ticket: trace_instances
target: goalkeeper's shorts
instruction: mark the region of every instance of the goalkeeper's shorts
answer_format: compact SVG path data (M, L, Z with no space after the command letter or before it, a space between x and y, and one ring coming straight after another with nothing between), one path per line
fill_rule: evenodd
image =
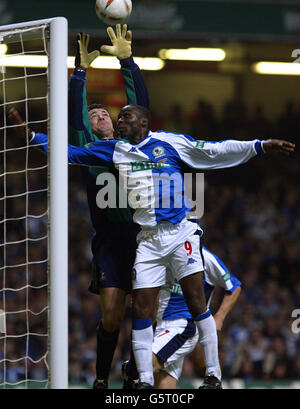
M136 224L128 223L128 226L123 226L119 228L116 225L110 232L106 232L105 237L97 240L97 234L93 240L92 251L93 251L92 274L92 280L89 287L89 291L95 294L99 294L101 288L112 287L116 287L122 289L127 293L131 293L132 283L132 273L136 252L137 245L136 238L139 228Z

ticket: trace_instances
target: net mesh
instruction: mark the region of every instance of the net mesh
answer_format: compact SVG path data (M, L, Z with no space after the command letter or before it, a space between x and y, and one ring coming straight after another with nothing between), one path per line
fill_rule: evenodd
M27 128L47 133L48 115L48 68L27 68L23 60L29 55L39 55L48 56L47 46L49 34L49 24L45 24L34 27L28 27L3 33L0 26L0 42L8 45L7 56L0 56L0 157L0 312L0 388L19 387L48 387L48 270L49 266L48 233L48 158L37 149L28 145L27 139L15 135L16 126L11 125L7 117L8 110L13 106L19 111L25 122ZM13 58L21 62L22 67L9 67L5 62Z

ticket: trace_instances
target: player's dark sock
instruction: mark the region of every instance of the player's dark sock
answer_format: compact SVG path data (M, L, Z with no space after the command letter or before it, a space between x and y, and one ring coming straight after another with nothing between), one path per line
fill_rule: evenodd
M126 372L129 377L133 379L138 379L139 377L139 375L137 369L136 364L132 347L131 346L130 358L127 364Z
M115 331L111 334L104 329L101 321L97 329L97 352L96 369L96 373L97 379L108 379L109 374L113 357L118 341L119 334L119 330Z

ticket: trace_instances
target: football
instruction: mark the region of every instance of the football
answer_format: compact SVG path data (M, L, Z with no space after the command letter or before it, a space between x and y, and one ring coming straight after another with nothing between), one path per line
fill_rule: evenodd
M131 0L96 0L95 8L98 18L106 24L109 25L114 25L122 23L128 18L131 13L132 9L132 4Z

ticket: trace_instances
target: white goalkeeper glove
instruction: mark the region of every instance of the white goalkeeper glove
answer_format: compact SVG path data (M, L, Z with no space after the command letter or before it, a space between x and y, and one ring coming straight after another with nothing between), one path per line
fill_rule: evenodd
M77 35L77 43L75 61L75 67L78 68L87 69L96 58L100 55L100 51L96 50L90 53L88 53L88 47L90 39L89 35L83 32L78 34Z
M132 38L132 32L129 30L127 30L127 26L125 23L122 27L122 32L121 29L121 25L117 23L116 28L116 35L112 27L107 27L107 32L113 46L104 45L100 47L100 50L105 53L115 56L120 60L128 59L132 54L131 46Z

